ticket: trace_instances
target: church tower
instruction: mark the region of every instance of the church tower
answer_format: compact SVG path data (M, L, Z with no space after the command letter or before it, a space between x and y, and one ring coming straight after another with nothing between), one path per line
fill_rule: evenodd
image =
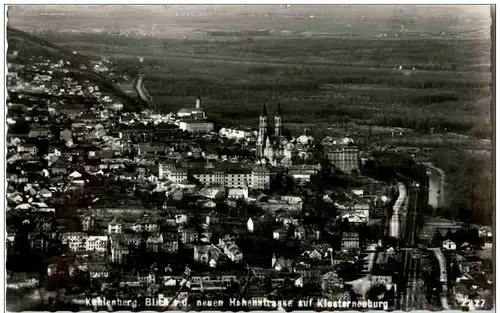
M197 94L196 103L196 109L201 109L201 97L199 93Z
M259 118L259 129L257 141L257 156L262 157L264 153L265 144L267 136L268 121L268 117L265 102L263 102L262 111L262 112Z
M275 136L281 137L283 134L282 115L280 103L278 101L278 111L277 116L276 114L274 118L275 128Z

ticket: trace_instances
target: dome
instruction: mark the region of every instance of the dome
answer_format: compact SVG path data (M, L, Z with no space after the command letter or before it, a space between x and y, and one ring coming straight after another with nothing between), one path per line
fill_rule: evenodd
M297 139L297 143L304 145L307 145L312 144L312 143L314 139L312 136L306 135L305 134L300 136Z
M344 144L354 144L354 140L353 139L349 137L345 137L345 139L344 137L342 141L343 143Z

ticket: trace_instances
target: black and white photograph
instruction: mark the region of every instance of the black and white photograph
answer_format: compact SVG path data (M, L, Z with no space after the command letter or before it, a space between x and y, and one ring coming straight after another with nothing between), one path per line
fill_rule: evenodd
M5 4L5 82L4 259L6 312L224 311L490 311L495 310L495 152L493 148L495 136L496 13L494 4L362 4L214 3L193 4L99 3L63 4Z

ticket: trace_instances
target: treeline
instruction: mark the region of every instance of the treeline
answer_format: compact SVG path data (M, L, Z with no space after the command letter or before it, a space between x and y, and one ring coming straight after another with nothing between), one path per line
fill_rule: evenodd
M393 182L401 178L397 175L402 175L420 183L423 187L428 186L428 177L426 173L426 168L422 164L416 163L414 159L410 156L402 153L384 152L373 152L373 158L367 161L362 168L362 172L367 175L376 179L387 182Z
M447 191L447 206L439 209L441 216L465 222L483 225L492 225L492 219L494 207L492 199L493 193L493 185L492 162L491 155L483 155L441 148L436 150L432 156L432 161L435 166L440 168L446 173Z

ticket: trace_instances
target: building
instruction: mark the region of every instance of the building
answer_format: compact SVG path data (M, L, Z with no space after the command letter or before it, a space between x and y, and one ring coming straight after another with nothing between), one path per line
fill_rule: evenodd
M188 178L188 170L184 168L178 168L172 165L168 164L160 164L159 167L159 178L166 178L173 182L178 184L183 182L187 180Z
M210 186L219 186L229 188L248 188L262 190L266 190L270 188L270 172L267 168L258 166L250 169L241 167L231 168L222 168L208 167L184 169L160 164L159 169L160 177L166 177L175 183L180 183L186 181L190 175L200 183L200 184Z
M351 138L346 138L340 141L324 142L324 150L327 157L329 161L336 169L349 174L355 171L359 171L360 159L360 151L358 146L354 142Z
M393 277L396 273L388 267L378 264L374 264L374 267L370 276L370 281L372 285L391 285L393 282Z
M190 227L181 227L183 226L179 227L178 232L180 237L180 241L184 244L197 242L199 238L199 234L194 228Z
M89 263L88 266L88 270L90 278L91 279L97 279L108 278L109 276L109 272L106 267L105 264L99 263Z
M449 240L445 240L442 244L443 250L456 250L456 243L448 239Z
M178 117L184 118L188 117L194 119L204 119L206 118L206 114L202 107L201 102L201 96L198 94L196 101L195 108L183 108L178 111L177 114Z
M126 260L126 258L129 253L129 248L127 245L123 244L115 244L117 245L112 245L111 250L111 262L116 263L123 264Z
M308 165L302 164L304 165L294 165L290 168L289 173L293 178L293 179L299 183L303 183L308 182L311 180L311 176L312 176L316 175L319 171L319 166L315 165Z
M148 215L143 216L143 217L136 221L132 227L133 232L155 232L158 228L158 224L151 219Z
M248 188L230 188L227 193L227 198L230 199L244 199L248 198Z
M321 287L324 294L326 294L332 291L344 290L343 289L344 285L343 282L342 277L341 279L336 271L331 271L326 273L321 277Z
M90 214L88 214L84 216L82 220L82 230L84 231L88 231L93 229L95 225L96 220L94 216Z
M38 153L38 149L36 145L30 144L20 144L19 146L18 144L17 151L19 153L28 153L32 155L36 155Z
M281 228L273 231L273 239L278 240L283 240L287 238L288 233L285 229Z
M85 244L85 250L87 251L106 252L108 248L108 237L106 236L89 236L86 241Z
M67 245L69 250L70 251L75 252L82 251L86 250L86 241L88 237L84 233L78 232L69 232L71 233L66 233L62 234L62 236L61 241L63 245Z
M123 223L116 218L114 218L108 225L108 234L122 234L123 232Z
M341 246L342 250L344 250L359 249L360 245L359 238L359 234L357 233L351 232L347 232L342 234L341 241Z
M211 245L195 245L193 251L194 249L194 260L197 262L204 264L211 265L209 264L214 264L214 260L216 265L219 258L221 254L221 252L218 248L213 245L209 244Z
M281 150L282 146L286 143L283 136L282 111L279 102L278 105L278 111L274 118L275 125L274 126L274 132L270 133L268 129L269 128L268 121L268 116L266 106L263 102L262 110L261 114L259 118L259 126L257 138L256 149L256 153L258 157L270 159L268 160L273 161L282 154Z
M252 132L248 130L242 130L227 128L221 128L220 132L219 130L219 135L222 137L227 137L225 138L236 140L248 138L252 136Z
M214 124L211 122L204 120L185 120L179 122L179 128L182 130L192 133L209 133L214 131Z

